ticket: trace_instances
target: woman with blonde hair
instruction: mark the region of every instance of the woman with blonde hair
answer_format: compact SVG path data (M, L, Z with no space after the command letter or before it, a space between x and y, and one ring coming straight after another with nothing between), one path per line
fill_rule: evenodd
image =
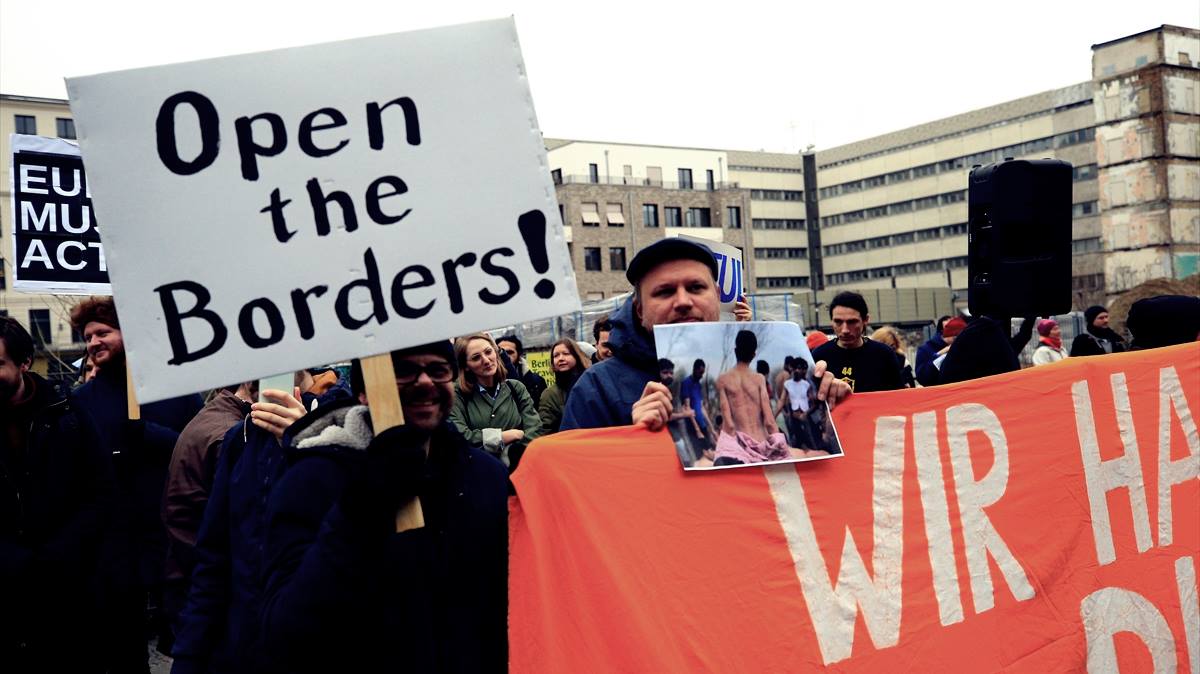
M450 420L472 445L479 447L499 458L511 471L515 470L527 444L542 433L541 423L531 396L520 381L508 379L495 342L487 333L477 333L457 338L454 348L459 370L455 400L450 415Z
M898 330L890 326L882 326L871 334L870 339L890 347L896 354L902 373L902 377L905 387L910 388L915 387L915 381L911 367L907 362L906 347L903 339Z
M548 387L542 396L538 408L544 432L548 434L557 432L561 424L564 409L569 395L574 384L586 369L591 366L591 362L574 339L564 338L556 342L551 348L551 364L554 374L554 383Z

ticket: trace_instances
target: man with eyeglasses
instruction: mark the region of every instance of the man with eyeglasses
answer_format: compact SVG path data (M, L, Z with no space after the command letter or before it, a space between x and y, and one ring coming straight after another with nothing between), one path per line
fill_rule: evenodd
M262 645L272 671L410 671L503 672L507 664L507 470L497 459L469 445L447 420L453 401L456 363L450 342L442 341L392 352L391 356L405 424L374 436L359 363L353 364L352 383L362 405L347 401L321 407L293 425L284 436L291 467L270 497L265 552L265 591L262 612ZM426 526L397 533L395 515L412 497L419 497Z

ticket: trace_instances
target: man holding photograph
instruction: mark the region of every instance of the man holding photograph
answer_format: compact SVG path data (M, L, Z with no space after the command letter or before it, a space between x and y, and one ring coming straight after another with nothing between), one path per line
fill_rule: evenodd
M678 238L666 238L658 241L641 250L632 260L625 274L635 292L610 319L612 330L609 340L614 356L590 368L580 379L565 411L562 430L642 424L653 430L661 430L672 417L671 391L657 381L657 356L653 339L653 326L690 322L717 322L720 314L717 265L710 250L704 245ZM850 387L827 374L823 363L817 363L813 376L821 378L818 399L841 400L850 392ZM739 302L734 311L738 321L750 320L750 308L745 302Z

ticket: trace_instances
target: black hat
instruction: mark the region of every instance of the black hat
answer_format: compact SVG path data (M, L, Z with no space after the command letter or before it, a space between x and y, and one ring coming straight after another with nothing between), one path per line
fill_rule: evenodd
M631 284L636 287L642 278L652 269L664 262L673 260L688 259L704 263L709 269L715 281L718 277L717 264L712 252L707 246L690 240L672 237L659 240L644 248L636 254L626 270L626 277Z
M1125 325L1133 336L1133 345L1137 348L1146 349L1185 343L1195 341L1200 331L1200 298L1176 295L1172 296L1156 296L1139 300L1131 305Z

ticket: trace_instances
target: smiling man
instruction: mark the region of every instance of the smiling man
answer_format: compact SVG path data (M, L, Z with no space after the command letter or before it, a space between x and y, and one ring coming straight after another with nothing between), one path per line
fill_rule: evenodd
M141 420L129 420L128 409L125 348L117 311L112 297L92 297L82 301L71 310L71 323L84 337L88 354L97 369L96 377L73 391L72 400L81 414L90 418L98 434L100 448L110 458L117 485L114 523L105 534L101 581L109 615L102 625L103 641L108 652L101 655L113 670L144 671L148 659L145 622L153 618L162 644L169 644L169 630L161 614L146 613L148 597L151 606L161 606L167 539L159 513L171 455L180 433L204 404L197 394L141 405Z
M660 430L671 419L673 408L671 391L658 381L657 358L653 334L654 325L718 321L720 308L717 265L710 249L703 245L679 238L666 238L658 241L639 251L627 268L626 275L634 290L633 295L609 318L612 329L609 339L613 356L589 368L577 382L564 414L561 430L642 424L653 430ZM820 392L822 398L839 399L849 392L849 387L835 382L832 377L823 377ZM735 311L738 320L750 320L749 306L741 301ZM819 378L824 374L823 364L818 364L813 373Z
M368 407L347 401L324 405L289 428L284 438L291 466L271 495L266 536L266 588L262 616L262 642L270 671L315 672L343 671L502 672L506 670L507 570L507 470L496 458L469 444L448 420L455 396L456 358L449 342L442 341L392 352L391 358L405 423L374 436ZM426 526L397 533L394 518L398 507L419 496ZM362 402L363 379L356 360L352 380Z

